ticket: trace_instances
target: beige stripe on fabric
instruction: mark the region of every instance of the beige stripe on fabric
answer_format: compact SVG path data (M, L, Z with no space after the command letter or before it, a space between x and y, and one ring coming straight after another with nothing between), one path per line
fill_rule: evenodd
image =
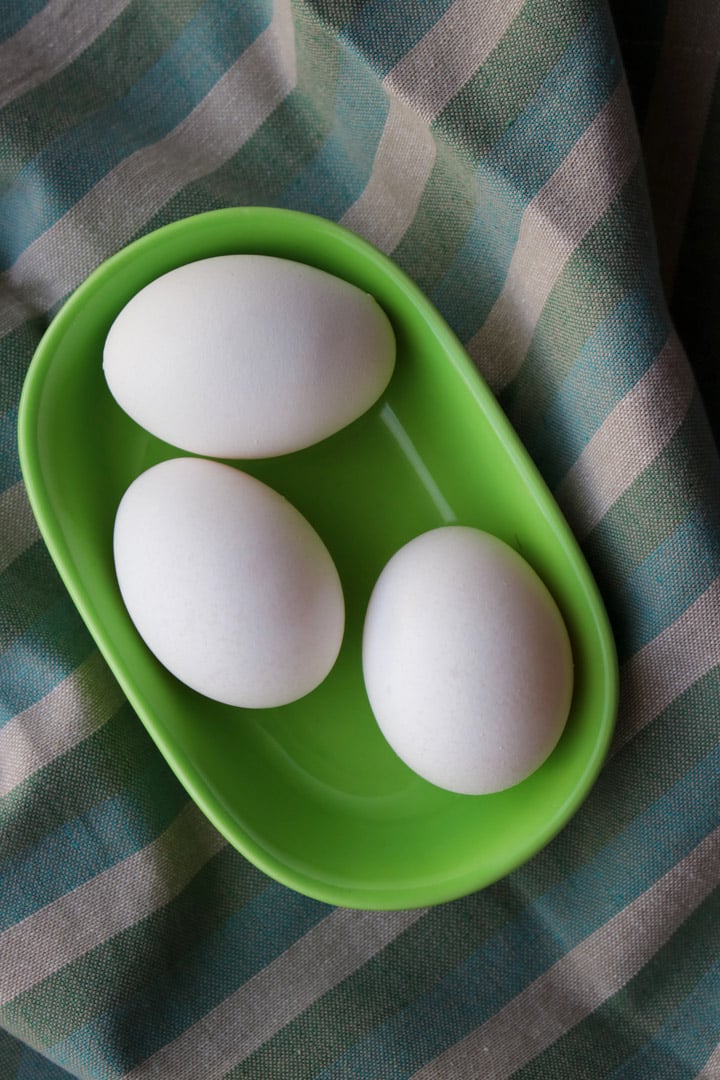
M194 804L189 803L168 829L154 842L56 900L0 934L0 1006L5 1004L115 935L132 926L170 902L214 855L225 846L225 842Z
M691 5L684 0L669 0L666 14L663 43L650 99L642 138L651 199L654 213L662 277L667 293L671 293L699 158L706 130L706 124L720 63L720 3L716 0L695 0Z
M68 65L95 41L129 5L130 0L105 0L79 4L76 0L50 0L17 33L0 44L0 107L47 81Z
M363 236L387 254L392 252L399 244L413 221L435 161L437 147L429 125L441 110L475 73L499 43L523 5L524 0L491 0L479 7L476 0L457 0L420 41L386 76L383 83L390 96L390 108L369 181L362 194L341 218L341 223ZM467 33L468 19L473 33Z
M388 254L399 244L414 218L435 161L436 152L435 141L428 125L409 107L396 98L391 98L388 115L378 147L369 181L362 193L340 220L341 224L361 235Z
M619 714L624 720L617 730L612 750L616 752L697 681L720 664L720 578L717 578L677 619L624 664L621 673L621 705Z
M656 360L633 388L626 394L601 425L555 490L555 494L578 539L586 537L613 505L667 445L686 415L694 393L694 379L681 345L673 333Z
M553 965L486 1022L414 1074L413 1080L505 1080L559 1039L620 990L649 961L720 882L720 826L650 888Z
M570 256L620 193L638 160L639 150L627 85L623 80L556 171L527 206L522 218L518 239L502 291L483 325L468 343L467 350L496 394L512 381L526 356L542 311Z
M232 995L180 1036L126 1074L123 1080L166 1080L197 1080L199 1062L203 1080L218 1080L314 1003L320 997L354 972L423 916L424 910L379 913L336 909Z
M14 716L0 730L0 797L5 796L34 773L86 739L116 713L126 699L99 652L95 651L74 671L40 700Z
M11 331L35 310L45 311L78 285L103 259L126 244L174 194L190 183L214 171L240 149L294 88L297 76L291 0L276 0L272 21L265 31L252 43L189 115L162 140L135 152L107 174L60 219L27 248L12 267L0 277L0 289L6 300L0 316L0 335ZM113 214L112 207L123 205L123 215Z
M0 494L0 573L4 571L32 545L36 542L40 534L29 502L24 484L20 480Z
M505 34L524 5L525 0L456 0L440 19L388 74L383 81L386 87L428 121L434 118L462 88L484 62Z
M720 1080L720 1044L718 1044L712 1054L696 1077L696 1080Z

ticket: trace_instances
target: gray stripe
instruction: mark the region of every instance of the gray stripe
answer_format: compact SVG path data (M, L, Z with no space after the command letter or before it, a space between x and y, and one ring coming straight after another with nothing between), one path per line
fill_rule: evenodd
M525 0L493 0L479 7L476 0L457 0L410 53L406 54L383 80L390 95L390 108L369 181L362 194L341 219L342 224L363 236L388 254L397 247L414 219L435 161L437 147L429 125L439 112L485 61L507 30ZM474 32L467 34L468 18L472 24Z
M171 901L225 843L193 803L189 803L172 824L156 841L16 924L0 935L0 1005L5 1004L115 935L135 924Z
M462 88L484 62L509 28L524 4L523 0L456 0L442 17L398 63L384 79L384 85L427 120L434 118Z
M608 209L624 186L638 159L639 149L635 136L635 124L626 83L622 82L559 167L525 209L521 223L518 239L502 291L483 325L468 343L467 348L485 378L496 393L500 392L516 375L528 351L541 313L568 260L584 237Z
M696 1080L720 1080L720 1044L718 1044L712 1054L696 1077Z
M622 399L591 438L576 461L555 490L555 495L579 539L585 538L617 500L655 459L672 438L687 413L694 392L694 379L680 343L673 334L651 367Z
M39 531L22 482L18 482L0 494L0 573L7 569L19 556L39 538Z
M327 992L359 968L421 917L424 910L382 913L336 909L238 990L184 1033L126 1074L125 1080L151 1079L196 1080L200 1061L203 1080L217 1080L257 1049Z
M424 189L433 167L436 154L435 141L427 123L397 98L391 98L389 110L369 181L361 195L342 217L341 224L363 236L387 254L398 245L415 217Z
M0 333L8 333L34 310L46 311L81 282L102 260L128 242L165 203L186 185L215 170L239 150L296 85L296 71L293 24L290 0L276 0L273 20L266 30L254 41L189 115L161 141L136 151L105 176L57 222L28 247L0 280L0 288L7 300L0 317ZM107 209L122 204L123 215L115 215Z
M657 67L643 134L643 145L654 215L662 276L667 292L671 291L708 117L720 60L720 6L717 0L698 0L688 5L685 0L670 0L667 9L662 50Z
M618 713L623 719L617 730L612 751L617 751L697 681L720 664L720 578L717 578L686 610L682 615L624 664L621 674L621 707Z
M720 826L649 889L563 957L486 1022L414 1074L413 1080L457 1080L498 1080L509 1077L586 1018L623 987L649 961L720 882Z
M0 91L0 107L47 81L69 64L98 38L129 4L131 0L95 0L91 3L79 3L75 0L51 0L14 35L0 45L0 71L4 76Z
M87 738L117 712L124 701L124 696L100 654L94 651L76 670L39 701L16 715L0 729L0 797L5 796L34 773Z

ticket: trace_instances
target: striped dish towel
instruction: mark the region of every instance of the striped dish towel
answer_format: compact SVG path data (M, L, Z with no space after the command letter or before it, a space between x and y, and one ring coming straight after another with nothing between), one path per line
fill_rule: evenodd
M0 1080L77 1077L262 1080L474 1080L478 1078L664 1080L720 1077L720 554L717 357L720 346L720 7L712 0L607 5L589 0L17 0L0 4L0 914ZM137 236L191 213L232 205L272 205L312 212L345 224L390 254L440 309L494 390L566 513L597 578L612 620L621 663L621 706L613 752L585 805L549 848L483 892L429 910L379 913L334 909L275 884L225 844L194 808L121 695L58 579L28 509L16 449L17 402L31 355L52 313L97 264Z

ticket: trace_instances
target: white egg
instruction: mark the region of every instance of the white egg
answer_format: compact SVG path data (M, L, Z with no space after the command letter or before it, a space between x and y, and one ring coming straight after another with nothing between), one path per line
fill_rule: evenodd
M163 665L181 681L206 696L231 705L259 708L283 705L307 694L327 677L338 655L344 632L344 601L337 570L323 542L307 520L285 499L260 481L230 466L203 459L178 458L156 465L139 476L125 492L117 512L114 533L115 568L123 601L141 637Z
M354 285L321 270L291 260L259 255L227 255L200 260L174 269L145 286L120 312L107 334L103 365L107 383L118 404L141 426L164 441L194 453L225 458L253 458L280 455L314 444L357 419L381 396L392 375L395 359L395 338L389 319L375 300Z
M537 769L554 749L566 724L573 689L573 664L570 642L563 619L549 591L528 563L504 542L480 530L451 525L422 534L400 549L384 568L373 591L366 616L363 640L363 669L369 701L382 733L400 758L418 774L437 786L468 795L491 793L513 786Z

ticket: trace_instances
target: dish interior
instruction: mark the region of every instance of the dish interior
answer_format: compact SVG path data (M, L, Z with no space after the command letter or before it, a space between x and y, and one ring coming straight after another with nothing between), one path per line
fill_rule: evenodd
M183 220L135 242L96 270L63 307L41 342L24 388L19 427L22 470L43 537L78 608L136 711L181 781L209 818L238 849L274 878L323 901L360 908L405 908L447 901L490 883L540 849L579 807L600 768L612 730L616 700L616 662L608 622L593 579L564 519L495 400L440 316L395 264L357 237L323 219L282 211L242 207ZM180 264L210 255L253 251L304 261L351 281L374 295L392 320L398 345L397 369L383 398L354 424L316 446L272 460L234 462L285 495L314 525L335 561L346 593L347 628L339 660L324 684L303 699L277 710L247 711L211 702L180 684L155 661L137 635L122 605L113 569L112 530L117 504L130 482L151 464L183 453L149 435L120 410L109 394L102 373L102 349L109 325L126 302L149 281ZM485 529L509 543L533 565L557 600L570 631L575 663L574 699L564 736L544 766L518 786L490 796L460 796L438 789L413 774L391 751L377 729L364 690L361 667L361 627L372 587L387 560L408 540L426 530L453 522Z

